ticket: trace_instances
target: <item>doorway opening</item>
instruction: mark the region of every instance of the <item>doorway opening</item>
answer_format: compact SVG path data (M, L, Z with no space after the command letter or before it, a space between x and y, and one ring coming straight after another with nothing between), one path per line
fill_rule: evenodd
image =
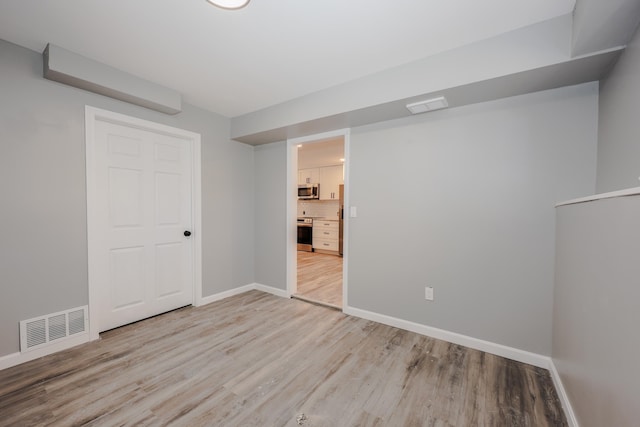
M349 133L347 129L333 132L288 140L288 181L291 191L288 199L288 218L295 237L289 240L287 286L289 295L294 298L340 310L346 306L347 285L346 262L348 257L347 244L347 221L344 215L348 194L348 153Z

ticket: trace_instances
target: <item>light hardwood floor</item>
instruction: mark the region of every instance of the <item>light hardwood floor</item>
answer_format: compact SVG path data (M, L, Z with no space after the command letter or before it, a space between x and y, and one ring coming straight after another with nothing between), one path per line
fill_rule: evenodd
M312 252L297 251L297 293L293 296L309 301L326 305L333 308L342 309L343 299L342 289L343 258L338 256Z
M254 290L198 308L188 307L101 334L101 340L0 371L0 426L165 426L565 426L566 422L547 371L474 350L350 316L337 311L291 299L283 299Z

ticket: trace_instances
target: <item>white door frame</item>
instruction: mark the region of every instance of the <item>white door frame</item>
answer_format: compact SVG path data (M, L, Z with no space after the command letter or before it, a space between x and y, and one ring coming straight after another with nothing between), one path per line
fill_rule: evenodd
M288 297L297 292L297 197L298 173L298 149L296 145L332 139L342 136L344 140L344 198L343 245L343 311L348 305L347 295L348 283L348 258L349 214L349 178L350 138L350 129L346 128L333 131L296 138L287 139L287 206L286 211L287 231L286 280Z
M182 139L192 144L191 175L192 191L192 211L193 238L189 240L193 246L193 304L197 306L202 304L202 253L201 198L201 138L200 134L169 126L85 105L86 180L87 204L87 233L88 269L89 325L90 340L95 340L99 338L99 327L96 306L96 284L95 260L99 253L100 243L96 238L98 231L98 225L95 217L97 196L95 188L95 167L94 163L95 149L95 124L98 120L167 135Z

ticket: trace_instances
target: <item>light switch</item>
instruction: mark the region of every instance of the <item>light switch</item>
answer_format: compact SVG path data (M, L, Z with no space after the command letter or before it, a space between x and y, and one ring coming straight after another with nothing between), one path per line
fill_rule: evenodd
M357 208L352 206L351 208L350 206L350 217L354 218L357 217Z

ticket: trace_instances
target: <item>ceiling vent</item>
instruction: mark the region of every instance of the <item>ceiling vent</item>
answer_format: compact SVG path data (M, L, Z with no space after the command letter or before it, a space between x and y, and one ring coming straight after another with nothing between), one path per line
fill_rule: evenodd
M443 96L439 97L430 99L409 104L406 105L406 108L413 114L417 114L446 108L448 107L448 103L445 97Z

